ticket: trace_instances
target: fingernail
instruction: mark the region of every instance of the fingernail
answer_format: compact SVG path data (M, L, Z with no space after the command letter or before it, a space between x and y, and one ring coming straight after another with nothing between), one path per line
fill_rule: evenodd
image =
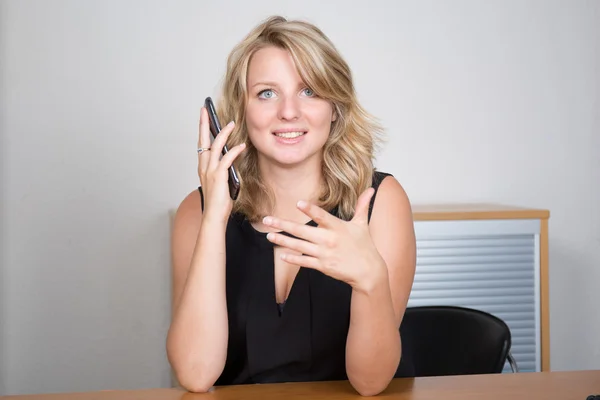
M246 146L246 144L245 143L241 143L239 146L242 148L245 148Z
M272 218L270 217L264 217L263 219L263 223L266 225L270 225L272 222Z
M300 200L299 202L298 200L297 207L302 208L306 207L307 205L308 204L304 201Z
M228 125L229 126L233 126L235 123L233 120L229 122Z
M273 239L273 235L272 233L268 233L266 237L268 240L272 240Z

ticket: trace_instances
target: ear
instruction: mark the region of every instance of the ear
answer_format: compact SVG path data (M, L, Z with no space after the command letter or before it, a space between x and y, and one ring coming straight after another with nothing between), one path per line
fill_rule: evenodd
M332 104L332 117L331 122L333 122L337 120L338 114L338 109L336 105L334 104Z

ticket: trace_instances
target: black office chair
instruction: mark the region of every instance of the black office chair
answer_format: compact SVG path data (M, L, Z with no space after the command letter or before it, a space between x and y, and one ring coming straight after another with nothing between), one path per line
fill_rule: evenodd
M400 330L403 346L403 358L407 357L405 363L411 363L414 376L436 376L501 373L507 359L513 372L518 372L517 364L510 353L511 343L511 331L504 321L486 312L468 308L452 306L424 306L420 307L407 307Z

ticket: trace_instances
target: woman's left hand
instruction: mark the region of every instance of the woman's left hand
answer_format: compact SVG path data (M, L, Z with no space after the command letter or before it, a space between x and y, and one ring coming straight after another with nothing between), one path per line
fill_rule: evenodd
M292 254L284 251L281 256L286 262L297 265L318 270L335 279L346 282L356 290L368 293L387 275L387 268L383 259L377 250L371 238L368 222L368 212L370 200L374 193L374 188L368 188L359 197L356 204L354 217L349 221L339 219L316 205L300 201L297 206L304 213L310 217L319 226L315 227L268 216L263 219L263 224L291 234L294 238L278 233L270 233L266 236L272 243L300 253L301 255Z

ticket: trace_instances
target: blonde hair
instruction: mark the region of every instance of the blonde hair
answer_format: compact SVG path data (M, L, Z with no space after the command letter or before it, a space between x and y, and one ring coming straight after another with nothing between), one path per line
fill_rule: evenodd
M273 16L260 23L233 49L228 58L222 93L218 103L218 113L221 121L235 121L237 125L227 141L230 148L245 141L247 149L235 162L240 177L241 187L238 199L234 202L233 211L244 214L249 221L256 221L273 211L275 200L273 192L261 179L257 151L248 138L245 120L245 107L247 99L247 72L252 56L259 50L271 45L289 51L304 82L316 95L332 103L337 117L332 124L330 134L323 148L323 161L322 165L324 182L319 198L320 206L329 211L338 206L336 215L344 220L352 218L358 196L372 184L374 154L377 140L383 131L373 116L366 112L357 101L351 70L327 36L317 27L307 22L295 20L289 21L280 16Z

